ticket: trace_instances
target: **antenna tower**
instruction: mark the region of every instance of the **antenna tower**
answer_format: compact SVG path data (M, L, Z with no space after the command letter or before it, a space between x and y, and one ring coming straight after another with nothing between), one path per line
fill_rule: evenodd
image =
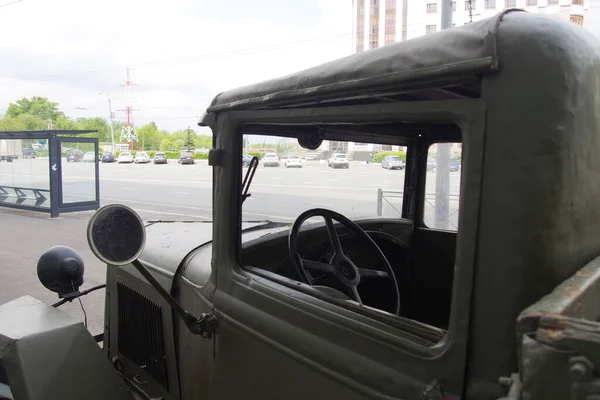
M129 145L129 149L132 150L132 141L138 141L136 130L134 126L132 114L133 111L140 111L129 106L126 106L125 109L119 110L125 112L124 122L122 126L120 138L120 142L126 141ZM129 101L129 87L134 86L139 86L131 81L129 69L127 69L127 76L126 81L123 85L125 93L124 99Z

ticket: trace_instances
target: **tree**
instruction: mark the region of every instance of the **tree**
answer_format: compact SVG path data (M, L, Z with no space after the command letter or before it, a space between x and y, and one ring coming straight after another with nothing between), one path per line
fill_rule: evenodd
M198 135L200 136L196 136L196 147L199 148L212 148L212 136L206 135Z
M5 115L10 118L13 118L25 114L35 116L46 122L50 119L53 121L57 121L61 117L65 117L64 113L58 109L58 103L54 102L50 102L46 97L33 96L31 99L23 98L14 103L10 103Z
M184 132L186 133L184 144L183 142L183 147L188 150L191 151L196 148L195 147L195 138L196 134L193 130L188 127Z
M22 126L22 130L41 130L47 128L47 121L45 121L39 117L34 115L22 114L15 117L14 119Z
M92 130L97 130L97 133L89 134L89 136L97 137L99 142L110 142L111 140L110 127L103 117L93 117L91 118L77 118L74 130L75 129Z
M161 142L159 148L161 151L165 151L176 150L176 148L175 144L171 138L163 138Z
M156 125L154 122L150 122L137 130L137 133L139 141L142 145L142 150L154 150L158 149L161 144L163 138Z

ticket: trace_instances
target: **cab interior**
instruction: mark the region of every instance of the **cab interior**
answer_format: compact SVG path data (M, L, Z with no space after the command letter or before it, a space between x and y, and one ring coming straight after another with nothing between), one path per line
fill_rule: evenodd
M312 273L310 284L328 298L342 298L348 306L371 317L391 323L413 321L413 331L434 342L444 337L449 325L458 229L445 230L428 227L423 221L426 183L428 150L432 144L446 142L461 143L461 129L455 124L397 124L346 124L304 126L248 125L241 131L246 134L268 134L293 138L305 132L318 132L327 140L345 140L349 141L394 144L406 147L406 163L401 216L394 218L371 218L353 221L368 234L385 255L393 270L397 282L401 306L397 316L394 312L394 288L392 279L361 279L358 288L364 307L357 307L350 291L335 275ZM241 232L240 265L252 272L295 288L294 282L302 281L289 249L290 223L276 232L246 240ZM299 235L297 251L303 259L327 263L331 258L333 248L325 222L304 226ZM348 228L334 221L344 253L361 269L384 271L384 267L367 241ZM241 170L240 182L249 171Z

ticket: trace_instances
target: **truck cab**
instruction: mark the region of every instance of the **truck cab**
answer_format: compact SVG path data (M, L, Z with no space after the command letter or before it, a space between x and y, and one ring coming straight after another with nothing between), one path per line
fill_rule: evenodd
M213 220L197 222L142 221L133 210L115 204L101 208L90 221L87 234L91 249L107 265L105 319L102 346L90 345L92 336L53 308L24 297L0 306L0 345L23 342L0 353L11 390L26 399L28 386L50 387L63 398L99 398L229 399L246 398L275 399L592 399L600 393L599 301L600 291L600 123L595 106L600 98L600 42L580 27L542 15L512 9L485 20L353 55L285 77L218 94L207 108L199 124L214 132L209 164L213 169ZM272 182L252 184L273 171L241 166L245 134L295 139L304 150L319 150L325 141L398 146L406 150L405 170L397 174L374 167L369 188L358 185L356 175L368 172L318 170L346 181L345 189L359 193L350 204L340 194L330 206L316 206L306 190L279 193L282 208L297 204L301 209L291 220L271 209L267 217L256 218L253 201L246 201L254 190L279 190ZM47 353L76 348L81 357L55 359L45 369L68 371L71 385L48 384L33 371L34 361L45 356L27 350L44 347L44 336L54 338ZM369 201L382 186L401 196L394 216L373 215ZM63 249L40 264L49 276L60 277L56 260L76 259L75 255ZM65 298L78 298L65 285L44 283ZM69 335L52 336L52 324L80 339L58 346ZM450 173L451 159L460 156L460 170ZM16 322L28 320L27 329L16 330ZM435 172L427 166L435 155Z

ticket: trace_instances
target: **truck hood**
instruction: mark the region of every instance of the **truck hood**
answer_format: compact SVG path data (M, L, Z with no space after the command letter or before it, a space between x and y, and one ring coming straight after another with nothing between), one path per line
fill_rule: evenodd
M212 235L213 223L209 221L148 221L145 228L147 237L144 250L139 259L145 263L151 265L155 268L162 270L163 275L172 277L188 254L200 247L206 246L212 243ZM289 229L290 224L277 223L265 221L242 222L242 241L246 242L268 233Z

